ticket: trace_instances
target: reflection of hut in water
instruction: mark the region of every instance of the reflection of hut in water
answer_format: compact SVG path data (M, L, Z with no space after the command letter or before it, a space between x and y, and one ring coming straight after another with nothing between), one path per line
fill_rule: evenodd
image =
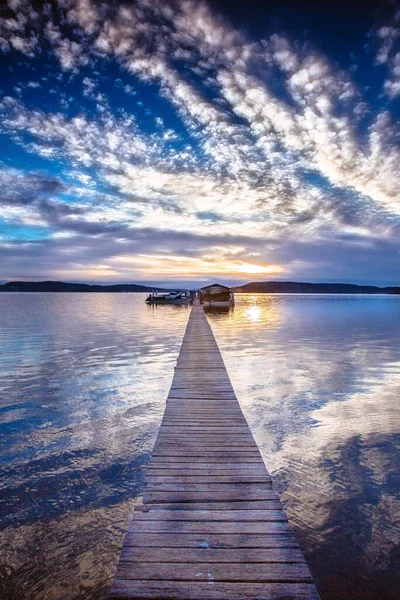
M219 308L230 307L234 305L234 294L233 289L223 285L219 284L213 284L204 287L199 290L199 295L200 303L205 307L212 307Z

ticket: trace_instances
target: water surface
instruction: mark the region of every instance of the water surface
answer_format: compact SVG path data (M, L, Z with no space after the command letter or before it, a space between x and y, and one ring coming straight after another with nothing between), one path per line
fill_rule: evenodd
M147 464L161 418L189 312L189 307L148 307L143 294L19 294L1 293L0 298L0 409L1 545L3 600L38 600L103 599L113 573L134 502L143 490L142 468Z
M233 384L247 418L311 568L323 600L398 600L400 584L400 297L389 296L319 295L238 295L234 312L208 315Z
M0 294L0 458L2 529L0 534L3 595L6 600L104 600L133 507L143 490L143 472L157 432L189 312L186 307L146 307L143 294ZM387 296L239 295L233 312L210 314L209 318L241 404L309 562L323 600L398 600L400 566L399 551L400 492L399 487L400 298Z

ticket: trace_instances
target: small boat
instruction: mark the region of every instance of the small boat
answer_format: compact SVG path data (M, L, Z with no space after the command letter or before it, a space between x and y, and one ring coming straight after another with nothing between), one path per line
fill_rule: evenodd
M234 293L233 289L223 285L219 284L212 284L214 285L205 286L199 290L199 295L200 303L206 308L229 308L234 306Z
M181 290L176 291L172 291L167 293L160 293L154 292L149 295L146 299L146 303L152 305L152 304L161 305L167 304L180 305L189 305L192 301L192 297L189 291Z

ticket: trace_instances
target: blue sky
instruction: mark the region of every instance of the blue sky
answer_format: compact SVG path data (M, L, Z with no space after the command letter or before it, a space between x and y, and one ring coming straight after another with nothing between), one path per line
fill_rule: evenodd
M1 11L0 30L1 66L0 279L50 279L112 283L126 281L201 283L217 279L235 283L251 280L297 280L400 284L400 207L398 185L400 158L400 10L394 2L247 1L143 0L128 3L87 0L60 0L44 3L10 0Z

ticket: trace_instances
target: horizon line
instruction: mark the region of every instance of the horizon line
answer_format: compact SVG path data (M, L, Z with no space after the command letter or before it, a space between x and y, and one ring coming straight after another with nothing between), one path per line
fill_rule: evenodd
M34 284L47 283L59 283L69 285L82 285L108 287L124 285L132 285L150 288L159 288L171 285L174 287L193 287L193 283L188 282L183 285L177 285L173 286L173 282L165 281L161 283L157 283L144 281L129 281L111 282L107 283L103 282L73 281L67 281L59 279L31 279L17 278L19 279L4 280L0 281L0 286L15 283L30 283ZM278 283L283 284L336 285L349 285L361 287L391 288L396 287L400 287L400 281L398 284L356 283L347 281L313 280L270 279L272 280L250 280L244 283L229 283L230 287L242 287L252 284L271 284ZM218 280L203 280L198 287L203 287L204 285L217 284ZM226 280L220 279L226 283Z

